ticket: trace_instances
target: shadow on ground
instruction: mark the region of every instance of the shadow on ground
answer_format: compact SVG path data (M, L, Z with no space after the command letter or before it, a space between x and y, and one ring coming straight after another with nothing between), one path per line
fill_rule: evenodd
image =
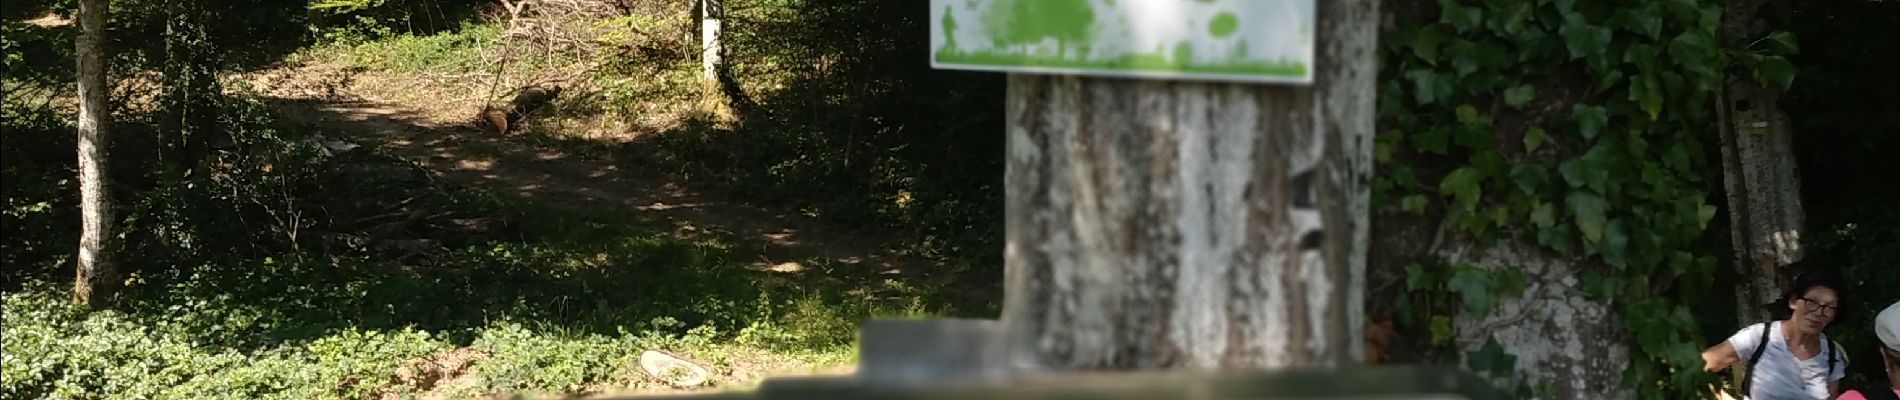
M132 297L151 300L134 308L153 310L177 309L168 299L209 298L224 302L193 305L200 314L217 316L198 324L211 337L251 346L316 338L345 327L384 328L407 326L446 331L480 327L498 320L538 324L562 330L612 335L646 330L679 331L706 324L725 331L764 329L783 346L818 348L852 343L858 322L875 315L961 314L971 306L940 289L921 262L882 249L875 237L858 237L805 216L734 203L686 189L686 185L575 154L533 146L520 137L486 136L469 127L431 122L401 110L367 101L269 99L287 122L340 149L337 160L376 167L350 167L333 190L406 201L434 196L449 219L480 219L500 225L472 239L452 230L404 229L433 248L410 251L326 251L327 256L271 260L261 265L223 266L138 289Z

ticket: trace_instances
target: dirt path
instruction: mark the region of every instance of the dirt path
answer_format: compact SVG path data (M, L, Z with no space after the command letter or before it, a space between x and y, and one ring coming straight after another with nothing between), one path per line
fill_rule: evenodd
M741 244L758 247L740 250L757 269L794 273L808 268L800 261L816 259L865 268L876 274L914 274L933 269L927 261L894 253L886 235L843 228L788 210L743 205L718 195L698 192L667 175L624 169L607 160L536 145L519 136L503 137L478 131L467 123L429 115L412 108L351 94L349 87L356 74L347 70L314 70L310 67L292 67L239 77L280 105L281 117L334 133L325 137L371 147L417 162L452 182L515 194L535 202L582 208L613 207L632 211L644 220L667 223L681 237L692 238L723 231L739 237Z

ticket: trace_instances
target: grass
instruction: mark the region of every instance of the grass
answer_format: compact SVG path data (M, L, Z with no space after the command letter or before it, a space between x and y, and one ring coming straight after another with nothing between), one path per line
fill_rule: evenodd
M480 70L486 55L484 51L494 48L501 39L502 27L491 24L470 24L457 31L431 35L418 35L404 34L373 41L341 41L315 47L298 55L297 59L308 60L315 58L334 57L351 64L383 70L407 73L444 72L467 72Z
M704 362L714 372L713 387L747 387L765 375L835 369L852 362L857 323L870 316L933 314L920 300L933 294L874 276L848 276L813 259L806 273L755 271L737 250L751 245L727 233L682 240L630 214L543 206L496 194L473 190L452 193L455 211L520 221L507 239L469 242L423 262L401 263L366 254L285 254L260 260L220 262L195 266L145 266L130 280L119 310L87 314L67 307L61 273L33 278L23 289L5 294L3 398L371 398L385 393L447 395L510 393L569 394L668 389L661 381L638 370L636 359L645 350L663 350ZM469 366L438 381L404 379L404 370L429 359L464 353L482 355ZM393 195L394 182L362 181L351 196Z

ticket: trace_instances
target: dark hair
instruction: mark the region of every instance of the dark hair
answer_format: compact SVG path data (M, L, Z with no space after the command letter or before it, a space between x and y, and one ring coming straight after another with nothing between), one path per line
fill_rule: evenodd
M1789 287L1789 291L1784 294L1781 300L1784 304L1792 299L1802 296L1809 290L1815 287L1823 287L1834 290L1839 297L1845 297L1845 286L1840 276L1832 271L1823 269L1810 269L1797 275Z
M1762 305L1770 317L1777 320L1790 318L1793 311L1788 304L1794 299L1803 296L1807 291L1815 287L1825 287L1833 290L1843 299L1847 297L1845 290L1847 286L1839 275L1831 270L1814 267L1807 261L1798 261L1786 267L1798 273L1788 287L1775 302ZM1842 300L1843 306L1848 302ZM1836 309L1837 316L1841 310Z

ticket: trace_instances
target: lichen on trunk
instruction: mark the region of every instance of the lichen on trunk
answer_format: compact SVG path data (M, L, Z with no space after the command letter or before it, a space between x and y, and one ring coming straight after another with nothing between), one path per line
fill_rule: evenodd
M1496 381L1503 387L1547 385L1563 398L1584 399L1632 398L1635 394L1620 383L1624 373L1631 365L1630 350L1621 315L1609 300L1588 297L1579 275L1583 268L1603 268L1584 259L1557 257L1531 243L1518 240L1508 240L1486 245L1466 242L1442 244L1436 251L1438 257L1494 272L1513 268L1524 275L1526 285L1523 296L1500 297L1486 315L1461 313L1454 320L1457 349L1466 354L1477 354L1493 337L1515 357L1515 368L1521 375Z

